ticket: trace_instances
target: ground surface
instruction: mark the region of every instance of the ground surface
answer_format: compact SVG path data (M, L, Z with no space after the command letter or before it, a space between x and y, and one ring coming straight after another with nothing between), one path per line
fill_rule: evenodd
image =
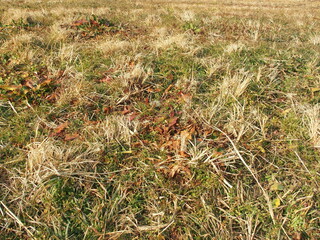
M29 0L11 1L0 0L0 239L261 239L320 239L319 222L320 120L320 1L245 1L173 0L119 1L97 0L33 1Z

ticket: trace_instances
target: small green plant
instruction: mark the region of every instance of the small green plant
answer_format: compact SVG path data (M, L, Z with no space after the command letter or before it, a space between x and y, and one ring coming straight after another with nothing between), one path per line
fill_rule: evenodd
M198 34L202 32L203 30L201 26L200 28L200 25L196 23L192 22L187 22L183 25L183 29L186 31L190 31L194 33L194 34Z

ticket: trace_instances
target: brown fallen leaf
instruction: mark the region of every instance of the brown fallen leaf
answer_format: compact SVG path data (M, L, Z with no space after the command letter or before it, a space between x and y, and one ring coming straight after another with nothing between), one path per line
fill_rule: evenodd
M79 21L75 21L72 25L73 26L79 26L90 23L86 20L77 20Z
M169 76L168 74L166 78L170 81L172 81L174 78L173 74L169 74Z
M291 239L296 240L301 240L302 238L302 234L298 232L295 232L292 237L294 237Z
M48 85L54 80L51 79L47 79L43 81L38 85L41 87Z
M131 112L130 107L131 106L124 106L124 110L122 112L123 115L125 115Z
M152 93L156 93L161 91L161 89L160 88L156 88L156 89L149 87L151 88L146 89L147 92Z
M180 136L181 142L180 151L182 152L186 152L187 146L188 141L192 139L192 132L188 129L181 131Z
M57 92L53 92L53 93L46 96L46 99L49 101L53 101L57 100L58 96Z
M162 126L162 131L163 137L169 137L167 136L166 136L169 131L169 127L165 126Z
M168 140L164 142L161 146L162 149L166 149L174 151L179 151L179 150L181 143L179 139L177 140Z
M100 24L98 22L94 20L90 20L90 24L93 25L98 26Z
M33 79L26 79L25 84L24 82L24 86L25 86L33 90L34 88L35 90L35 83L31 80Z
M99 83L110 83L112 81L112 77L108 76L107 76L103 78L98 80Z
M68 127L68 121L65 122L61 124L57 127L55 128L53 132L50 136L56 136L58 135Z
M139 114L135 112L133 113L128 116L129 120L130 121L134 120L138 115Z
M171 117L168 127L170 128L175 125L177 124L178 118L179 117L173 117L172 119Z
M57 76L57 78L60 78L64 76L65 72L65 70L59 70Z
M74 134L66 134L64 140L66 141L70 141L75 139L79 137L80 135L76 133Z
M174 84L170 84L169 87L168 86L166 90L165 88L164 94L163 92L162 98L164 98L174 86Z
M183 151L180 151L179 154L180 156L185 158L189 158L190 156L187 152Z
M192 95L191 94L187 94L181 93L180 96L181 94L181 99L186 103L190 103L192 99Z
M181 138L185 138L186 140L190 140L192 139L192 135L194 132L194 130L192 129L187 129L182 131L181 130L180 136L181 134Z
M190 177L191 176L191 172L188 166L185 166L181 164L174 164L168 167L170 168L169 172L169 177L174 178L176 175L181 174L186 175Z
M130 60L128 64L129 66L129 67L133 68L135 65L135 63L132 59L131 62Z
M88 126L91 125L96 125L100 123L100 121L85 121L84 125Z
M103 112L107 114L110 114L112 110L112 107L110 106L105 107L103 108Z

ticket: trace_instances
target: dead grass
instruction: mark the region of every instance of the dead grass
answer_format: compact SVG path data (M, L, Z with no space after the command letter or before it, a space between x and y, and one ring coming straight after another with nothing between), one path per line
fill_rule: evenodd
M4 239L251 239L319 239L320 122L319 59L319 1L286 0L262 2L253 0L233 1L183 1L169 0L137 1L40 1L29 0L14 2L0 0L0 230Z

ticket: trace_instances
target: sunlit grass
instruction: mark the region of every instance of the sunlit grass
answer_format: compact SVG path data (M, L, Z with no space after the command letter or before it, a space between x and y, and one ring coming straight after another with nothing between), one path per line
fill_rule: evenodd
M153 1L36 1L30 0L11 2L0 0L0 231L5 239L249 239L319 239L319 233L320 111L319 18L319 3L288 0L262 2L250 0L236 1L177 1L173 0Z

